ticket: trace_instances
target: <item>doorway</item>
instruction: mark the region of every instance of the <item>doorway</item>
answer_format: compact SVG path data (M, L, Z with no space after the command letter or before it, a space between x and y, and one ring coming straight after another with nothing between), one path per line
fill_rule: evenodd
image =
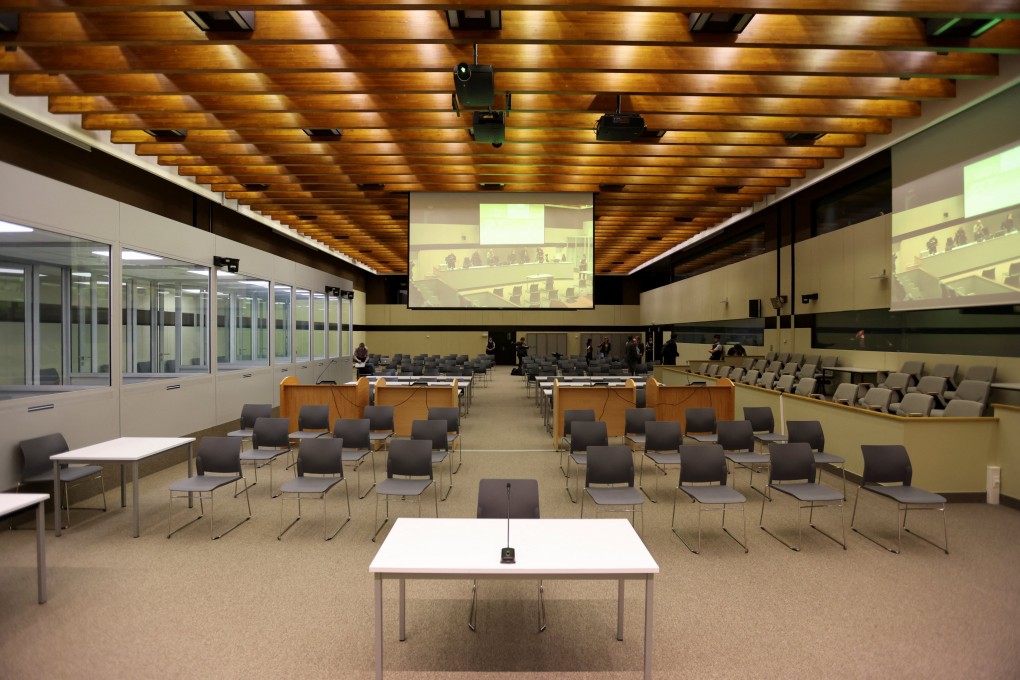
M505 330L490 330L487 335L491 335L496 345L495 355L494 356L496 365L516 365L516 348L515 350L516 338L514 332Z

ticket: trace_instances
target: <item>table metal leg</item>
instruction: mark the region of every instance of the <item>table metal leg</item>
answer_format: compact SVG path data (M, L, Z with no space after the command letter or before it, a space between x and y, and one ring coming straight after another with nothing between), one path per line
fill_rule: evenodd
M60 500L60 464L54 461L54 493L53 497L54 503L54 513L55 517L54 524L55 537L61 536L61 523Z
M644 638L644 679L650 680L652 676L652 655L653 613L653 576L650 574L645 576L645 584L646 588L645 597L645 615Z
M121 507L127 507L126 498L126 480L127 466L123 462L120 466L120 489Z
M618 584L618 615L617 638L618 642L623 640L624 614L624 586L625 582L623 579L619 579Z
M139 526L140 522L139 517L140 513L139 508L139 462L135 460L132 464L132 491L133 537L137 538L140 534L140 530Z
M400 577L399 582L399 641L406 641L405 622L405 579Z
M37 538L38 601L41 605L47 601L46 582L45 553L45 500L38 502L36 512ZM57 514L59 524L59 510ZM59 505L59 497L57 497L57 502Z
M380 575L376 573L375 578L375 645L376 667L376 680L382 680L383 676L383 617L382 594L382 579Z

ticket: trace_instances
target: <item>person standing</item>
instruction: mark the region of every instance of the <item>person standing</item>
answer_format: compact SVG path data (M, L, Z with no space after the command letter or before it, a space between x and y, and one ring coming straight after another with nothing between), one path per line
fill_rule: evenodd
M529 347L522 335L519 339L516 345L516 351L518 362L518 367L523 369L523 360L528 354L528 349Z
M485 355L491 356L495 354L496 346L493 336L489 335L485 350Z
M589 367L593 358L594 350L591 337L589 337L586 341L585 355L586 363Z
M638 373L638 369L643 353L643 346L638 336L630 336L625 346L625 358L630 376L636 376Z
M600 345L599 346L599 355L601 359L609 358L611 351L611 344L608 338L608 336L604 336Z
M678 350L675 335L671 334L669 339L662 349L662 359L664 365L676 365L678 354Z
M718 360L722 360L724 351L720 336L716 334L713 338L713 343L710 352L710 360L716 361Z

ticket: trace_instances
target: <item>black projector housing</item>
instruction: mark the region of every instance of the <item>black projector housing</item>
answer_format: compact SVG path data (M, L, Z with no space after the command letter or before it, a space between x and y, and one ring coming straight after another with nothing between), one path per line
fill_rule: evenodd
M494 99L494 82L493 67L489 65L460 63L454 70L454 80L457 98L461 106L468 107L489 107L493 105Z
M630 141L639 137L644 133L646 127L642 116L637 114L606 113L596 122L596 139L602 141Z
M495 144L502 144L505 139L505 129L503 113L498 111L475 111L473 114L473 133L474 141L479 142L489 142Z

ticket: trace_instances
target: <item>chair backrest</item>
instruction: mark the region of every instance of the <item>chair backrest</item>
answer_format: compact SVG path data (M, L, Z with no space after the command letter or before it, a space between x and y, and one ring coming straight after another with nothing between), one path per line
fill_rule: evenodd
M717 425L718 435L718 444L726 451L750 452L754 450L754 431L751 422L747 420L737 421L719 421Z
M771 388L781 392L791 392L795 376L792 374L782 374Z
M823 451L825 446L825 439L820 421L786 421L788 441L791 443L806 443L813 451Z
M980 365L969 367L963 377L963 381L970 380L976 380L988 382L990 383L994 381L996 370L995 366Z
M717 433L717 424L715 410L712 408L686 408L684 412L685 434Z
M771 389L776 379L776 373L771 371L766 371L757 382L758 385L763 387L767 389Z
M207 436L200 439L196 452L196 470L198 475L203 475L208 472L215 473L241 474L240 454L242 442L240 438L234 437L223 437ZM283 422L288 422L286 418Z
M680 423L676 421L650 421L645 423L645 452L676 452L680 445L682 438Z
M945 378L950 383L955 384L955 376L958 368L957 364L944 363L935 365L930 374L932 376Z
M588 453L585 480L585 487L594 484L627 484L630 488L634 486L635 469L632 452L629 447L622 445L593 445L588 448Z
M851 406L855 406L858 392L858 385L849 382L839 384L833 394L832 401L836 403L842 403Z
M728 377L732 381L735 383L740 381L743 376L745 372L745 369L741 367L737 367L732 370Z
M810 365L817 366L820 358L819 355L805 355L802 363L806 366Z
M276 418L265 417L256 419L253 430L252 445L255 448L289 448L290 442L289 432L290 422L288 418Z
M572 423L577 422L588 422L595 421L595 414L593 409L569 409L563 411L563 435L571 435L572 431Z
M947 378L934 375L929 375L921 378L915 388L915 392L924 394L941 396L945 391L947 383Z
M570 448L570 452L587 451L591 446L608 445L608 437L607 424L603 421L575 421L572 430ZM625 447L629 451L629 447Z
M394 406L366 406L363 411L363 416L369 420L370 424L370 430L375 431L390 431L394 430Z
M794 394L807 397L815 393L816 383L816 379L812 377L803 377L798 381L795 391L794 389Z
M744 375L740 382L744 384L752 385L756 384L760 376L760 372L756 369L751 369Z
M334 425L333 436L342 440L344 449L356 449L358 450L370 448L370 440L371 422L367 417L360 419L337 419Z
M428 420L446 421L446 431L460 433L460 411L458 407L428 407Z
M912 467L905 447L901 445L867 445L861 444L861 448L864 461L864 467L862 485L894 483L900 483L906 486L910 486L912 478Z
M706 445L682 445L679 450L681 461L679 480L679 485L690 484L715 483L725 486L727 478L727 470L723 446L716 444L708 444Z
M984 414L985 405L980 402L962 399L952 399L947 405L942 414L943 417L980 417Z
M897 373L890 373L880 386L889 389L903 391L910 385L913 379L913 375L903 372Z
M298 420L298 430L329 430L329 405L302 405L299 411Z
M267 418L272 416L272 404L243 404L240 419L240 427L243 429L252 429L257 418Z
M777 353L773 351L769 351L765 356L764 359L767 363L772 361L776 359Z
M789 359L790 362L797 364L803 363L803 353L791 353Z
M408 477L427 477L432 480L432 451L430 443L424 440L415 440L399 439L389 443L387 459L387 477L391 478L395 476Z
M705 372L706 375L710 377L714 377L717 375L719 368L719 364L713 364L709 366Z
M516 519L540 519L538 480L532 479L479 479L477 518L504 518L508 517Z
M767 406L748 406L743 408L743 413L744 419L750 422L752 427L753 432L760 432L774 433L775 422L773 413L771 407Z
M796 375L800 378L813 378L818 370L816 363L806 363L801 365Z
M986 404L988 399L990 388L990 383L977 380L971 380L967 379L962 381L958 386L953 399L964 399L981 403Z
M412 424L411 439L431 442L431 449L435 451L448 451L447 424L446 420L414 420Z
M896 415L903 416L929 416L934 404L934 398L930 395L918 392L914 392L905 395L896 410Z
M923 361L907 361L903 363L899 373L904 373L912 376L915 380L919 380L923 371L924 363Z
M21 441L19 445L23 456L23 462L22 479L32 477L46 472L53 469L53 463L49 457L56 454L67 452L69 448L63 435L58 432L30 439Z
M790 361L785 363L779 373L783 376L788 375L792 376L795 375L799 367L798 363L794 361Z
M719 365L716 372L716 377L721 378L728 378L732 367L725 365Z
M625 434L645 434L646 422L655 420L656 416L654 408L629 408L625 410Z
M877 410L887 414L892 396L892 390L880 387L871 387L859 402L859 406L873 410Z
M303 476L307 474L335 475L342 478L344 470L342 458L343 448L343 440L339 438L320 438L303 440L296 461L297 476Z
M796 481L815 482L815 468L814 457L810 445L804 442L792 442L784 444L775 443L769 444L769 455L770 459L769 472L769 484L776 482Z
M821 358L820 366L826 368L831 368L836 366L838 357L834 355L828 355Z
M771 372L777 374L781 371L783 366L783 362L779 360L774 360L769 362L764 372Z

